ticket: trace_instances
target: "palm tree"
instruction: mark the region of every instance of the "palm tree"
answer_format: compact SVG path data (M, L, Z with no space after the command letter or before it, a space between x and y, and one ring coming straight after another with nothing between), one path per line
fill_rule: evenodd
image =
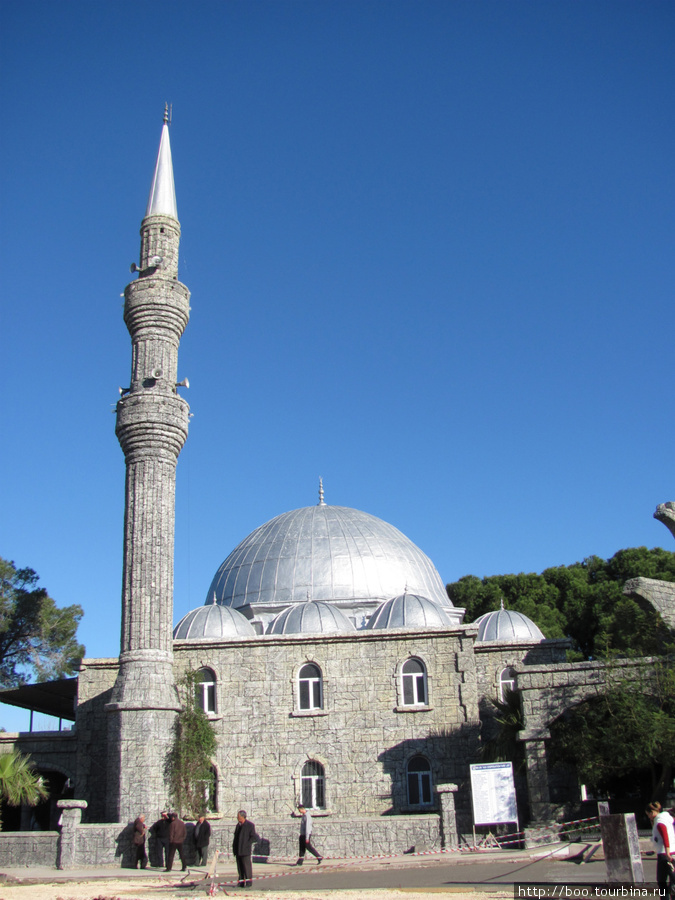
M524 744L518 740L518 733L523 727L523 718L519 692L508 690L502 700L494 699L490 702L494 710L493 717L497 729L491 738L484 742L481 749L481 757L484 762L512 761L516 772L523 771L525 767Z
M35 770L29 756L21 754L18 750L14 749L8 752L0 753L0 798L12 806L26 805L35 806L39 801L48 797L48 789L43 779Z

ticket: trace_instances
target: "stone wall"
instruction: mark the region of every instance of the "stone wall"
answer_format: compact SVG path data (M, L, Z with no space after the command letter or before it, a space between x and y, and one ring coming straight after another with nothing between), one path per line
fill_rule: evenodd
M566 710L603 691L613 682L620 683L630 679L648 676L653 669L654 661L651 657L635 660L621 660L616 662L586 661L576 663L517 667L517 687L521 694L524 720L523 739L549 738L549 725Z
M524 642L509 644L497 641L483 642L474 645L476 674L479 696L492 700L499 697L500 674L506 668L510 667L551 665L565 662L566 651L571 644L567 639L545 640L540 643Z
M642 658L638 660L622 660L615 662L584 661L577 663L516 667L517 688L520 692L524 726L518 736L525 746L528 790L531 814L535 822L548 821L558 814L551 799L559 801L560 797L552 797L550 776L546 752L546 743L550 736L550 726L563 712L600 693L612 682L620 683L630 679L648 678L653 671L654 659Z
M646 601L659 613L670 629L675 629L675 583L652 579L644 577L638 577L628 580L625 584L623 590L624 594L639 601Z
M55 866L57 858L57 848L59 836L57 832L43 832L22 831L18 832L0 832L0 869L11 867L36 866Z
M105 821L105 804L107 789L108 739L108 714L104 708L110 699L118 670L118 659L84 659L81 664L78 679L78 700L76 724L77 744L77 762L75 782L75 796L87 801L88 807L84 813L85 821L90 822Z
M82 824L61 832L0 832L0 868L42 865L68 868L99 865L127 867L133 864L132 836L133 824ZM413 849L417 851L441 849L440 818L434 814L383 818L314 819L314 842L321 853L328 857L372 856L402 853ZM254 820L261 840L254 848L254 854L262 863L266 857L296 859L298 846L299 820L289 816L283 820ZM232 839L235 823L212 821L212 835L209 853L211 858L217 849L229 860L232 855ZM148 842L149 864L160 866L161 850L151 836ZM188 838L185 844L186 856L189 865L195 865L197 860L191 839L193 825L188 822ZM175 868L181 865L176 857Z
M405 765L416 755L423 755L431 763L433 783L451 782L461 784L456 800L459 818L469 816L468 766L476 757L478 737L478 702L472 636L461 627L453 630L362 632L318 637L294 635L257 636L218 642L175 642L176 667L211 668L217 679L216 713L212 719L217 731L218 810L231 821L242 806L254 817L278 818L289 814L300 798L302 769L307 760L316 760L324 767L326 782L326 812L335 817L409 813ZM428 706L404 707L400 693L400 667L413 655L424 662L428 675ZM323 709L309 711L298 710L297 679L300 668L309 661L318 665L323 675Z
M0 752L8 752L14 748L25 754L29 754L34 765L42 772L54 771L60 773L74 781L76 768L77 739L74 731L39 731L41 732L0 733Z
M55 805L65 792L72 790L76 767L76 734L72 731L47 731L40 732L0 733L0 753L8 752L15 748L20 752L30 756L32 763L46 780L49 790L49 798L36 810L29 807L5 807L3 815L4 827L28 830L39 820L40 830L55 828L60 813Z

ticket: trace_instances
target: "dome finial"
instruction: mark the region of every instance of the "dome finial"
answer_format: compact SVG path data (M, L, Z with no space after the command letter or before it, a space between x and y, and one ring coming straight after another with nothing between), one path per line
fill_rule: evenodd
M165 124L169 124L169 106L168 102L165 102L165 109L164 114L163 121Z
M500 609L503 610L504 610L504 602L503 597L504 596L500 597Z
M323 481L320 475L319 482L319 501L318 506L322 506L326 505L324 501L324 496Z

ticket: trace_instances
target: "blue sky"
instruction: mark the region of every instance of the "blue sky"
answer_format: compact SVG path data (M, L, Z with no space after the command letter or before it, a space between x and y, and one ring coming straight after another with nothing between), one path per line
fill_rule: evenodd
M316 2L44 2L5 0L0 6L2 370L3 490L0 555L35 569L58 604L79 603L86 609L80 634L90 656L115 656L119 650L124 459L114 434L114 403L130 372L130 341L122 319L121 295L139 251L139 235L167 100L173 104L172 147L182 241L179 277L192 291L192 317L180 347L179 378L190 378L191 431L178 465L175 618L202 603L216 567L251 530L281 512L315 503L321 474L328 503L363 509L395 524L433 559L443 579L543 569L637 545L673 547L668 532L651 518L657 503L675 498L673 388L670 357L673 311L675 6L670 2L481 2L320 1Z

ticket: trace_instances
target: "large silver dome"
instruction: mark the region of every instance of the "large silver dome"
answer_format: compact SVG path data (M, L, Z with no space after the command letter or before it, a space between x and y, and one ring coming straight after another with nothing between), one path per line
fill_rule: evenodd
M281 514L255 530L237 546L218 569L208 591L206 603L210 603L214 594L218 603L237 608L256 606L286 606L311 599L338 602L346 606L366 602L371 608L383 601L406 591L423 595L447 607L452 606L439 575L429 558L395 527L372 515L354 509L321 504Z

